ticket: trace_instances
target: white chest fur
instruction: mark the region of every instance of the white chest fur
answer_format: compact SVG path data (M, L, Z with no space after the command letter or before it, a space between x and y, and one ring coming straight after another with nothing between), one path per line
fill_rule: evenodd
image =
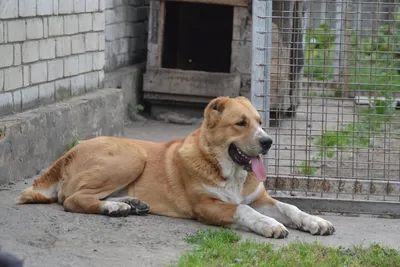
M227 180L226 185L222 186L213 187L204 185L204 188L211 193L217 198L222 201L234 204L248 204L252 203L259 193L262 188L262 182L254 192L246 196L243 196L243 189L246 178L248 173L243 168L239 167L230 160L227 160L223 162L222 161L221 165L224 178Z

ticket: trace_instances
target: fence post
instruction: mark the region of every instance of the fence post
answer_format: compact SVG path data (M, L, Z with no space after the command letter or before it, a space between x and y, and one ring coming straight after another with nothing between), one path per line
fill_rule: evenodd
M263 120L263 128L268 131L270 116L270 89L271 57L272 35L272 0L253 0L252 5L253 14L252 17L252 63L251 67L252 71L251 86L251 100L253 104L259 112ZM268 168L268 159L264 157L264 165Z

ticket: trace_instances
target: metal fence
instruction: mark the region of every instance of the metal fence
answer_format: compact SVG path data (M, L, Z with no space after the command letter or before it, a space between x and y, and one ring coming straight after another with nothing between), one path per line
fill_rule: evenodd
M308 209L346 213L369 213L393 216L400 216L400 109L400 8L398 0L368 1L363 0L307 1L253 0L252 81L252 101L262 115L265 126L270 135L274 137L274 148L265 160L269 175L267 184L270 194Z

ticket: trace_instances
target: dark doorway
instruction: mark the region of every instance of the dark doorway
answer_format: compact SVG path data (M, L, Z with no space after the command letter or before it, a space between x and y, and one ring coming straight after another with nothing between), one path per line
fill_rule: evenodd
M186 70L192 70L212 72L222 72L229 73L231 60L231 48L233 25L233 7L231 6L208 4L191 3L171 1L166 1L165 29L163 38L162 67Z

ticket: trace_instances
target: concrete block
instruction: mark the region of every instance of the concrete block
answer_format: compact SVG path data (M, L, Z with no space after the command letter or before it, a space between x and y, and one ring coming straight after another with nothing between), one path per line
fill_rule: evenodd
M72 54L77 54L86 52L85 51L85 41L84 34L79 34L77 35L71 36L72 50Z
M59 101L64 100L70 97L71 95L71 79L69 78L65 78L67 79L63 79L55 81L55 97L56 101Z
M0 19L7 19L14 18L18 17L18 1L16 0L4 0L0 1Z
M73 55L75 56L70 56L66 58L64 58L64 77L68 77L70 76L77 75L79 72L78 68L79 64L79 59L78 55Z
M105 49L105 36L103 32L101 32L98 34L98 38L99 50L101 50L101 51Z
M128 21L128 10L133 8L134 7L124 6L126 5L121 5L114 8L115 14L115 22L123 22Z
M12 92L5 92L1 93L0 94L0 115L4 115L12 113L14 108L13 107L13 99Z
M84 74L72 77L71 78L71 95L74 96L83 94L85 91L85 76Z
M39 85L39 100L40 104L44 104L44 105L52 103L55 101L55 83L53 82L49 82L51 83L47 83Z
M124 36L129 37L140 37L144 35L145 33L144 23L140 22L138 23L132 23L134 24L129 23L125 23L125 32Z
M83 13L85 14L80 14L78 15L79 25L79 32L87 32L92 31L93 27L93 23L92 14L88 13Z
M102 135L111 136L122 136L124 124L123 115L123 98L122 91L117 89L104 89L79 97L71 98L70 100L41 107L18 114L7 116L0 119L0 124L6 129L4 138L0 146L0 183L14 182L19 181L36 174L42 169L50 165L58 158L64 154L67 146L72 140L78 136L83 139L87 139Z
M59 0L53 0L53 13L54 15L58 15L59 13Z
M104 11L105 9L105 0L99 0L99 11Z
M243 41L232 41L231 67L231 73L251 74L251 51L252 47L251 42Z
M119 42L119 52L118 54L128 53L129 46L128 45L128 39L122 39L118 40Z
M116 22L116 13L114 9L109 9L111 10L106 10L105 13L105 21L107 27L108 25Z
M14 65L20 65L22 61L22 53L21 44L15 44L14 47Z
M0 90L1 92L4 88L4 71L2 70L0 70Z
M85 1L83 0L74 0L74 13L84 13L85 11Z
M67 56L71 54L71 37L67 36L63 36L65 37L60 37L56 38L56 56L58 57L62 57Z
M86 92L94 91L94 90L98 89L99 75L99 74L100 73L96 72L85 73L85 86Z
M104 88L113 88L117 87L123 89L124 101L124 108L125 116L128 117L128 104L137 105L139 96L142 89L142 81L143 73L145 69L145 64L138 64L136 65L120 68L114 71L106 73L104 79ZM100 73L99 76L103 74Z
M11 21L8 21L7 24L7 41L10 42L16 42L25 41L26 39L26 31L25 20L15 20Z
M47 64L47 62L37 62L39 63L32 64L30 67L31 73L30 75L31 79L31 83L33 84L46 82L48 77Z
M4 43L5 39L4 41L4 24L1 20L0 23L0 44Z
M79 67L78 69L79 73L89 72L92 71L93 65L93 55L90 53L85 53L87 54L83 54L79 55Z
M48 38L48 32L49 34L48 27L48 19L49 18L45 17L43 19L43 24L44 38Z
M8 91L9 90L13 90L22 87L23 82L22 71L22 66L17 66L19 67L10 67L5 69L4 72L4 90Z
M36 61L39 59L39 41L27 41L22 44L22 60L24 63L28 63Z
M21 90L15 90L11 93L13 93L13 102L14 112L20 112L22 109L22 97Z
M64 34L68 34L69 35L78 33L79 28L79 24L78 15L66 15L68 16L64 16Z
M86 0L86 12L94 12L99 10L99 0Z
M53 13L53 0L37 0L37 15L41 16L46 15L52 15Z
M58 4L58 13L61 14L71 14L73 12L74 8L74 0L60 0Z
M49 31L48 35L51 36L59 36L64 34L64 18L61 16L53 16L48 18L48 23L49 27L48 31Z
M54 60L48 61L48 80L51 81L58 79L63 77L64 73L64 68L63 59L56 59Z
M36 18L32 19L27 19L26 24L27 38L28 40L33 39L38 39L43 38L43 22L42 18Z
M108 9L112 9L114 6L114 0L105 0L105 8Z
M105 36L105 40L108 41L112 41L117 39L118 37L119 39L119 31L121 31L121 29L120 24L113 24L111 25L107 25L107 27L105 27L105 31L104 32Z
M149 13L149 7L147 6L143 6L145 7L128 7L127 12L127 21L134 22L143 21L148 19Z
M47 38L49 39L40 40L39 43L39 55L41 60L46 59L51 59L55 58L56 44L56 42L54 38Z
M104 87L104 82L105 74L103 70L99 71L99 89L105 88Z
M85 36L85 50L88 51L94 51L98 50L99 46L98 40L99 42L98 35L98 34L94 32L95 33L86 33Z
M105 27L105 16L104 12L100 12L102 13L93 13L93 31L104 31Z
M26 66L23 66L23 86L25 87L30 85L30 67L28 65L24 65Z
M35 16L36 14L36 0L19 0L19 16L22 17L28 17Z
M0 64L0 68L7 67L13 65L13 56L14 58L13 49L14 49L13 45L9 44L11 45L6 44L8 45L0 45L0 59L1 57Z
M251 75L243 74L241 76L241 87L240 91L243 92L250 92L251 86Z
M25 88L21 90L22 98L22 109L25 110L32 108L33 108L39 105L39 87L37 86L33 86L31 87Z
M233 34L232 39L238 41L246 41L244 40L251 41L252 39L252 19L249 15L248 9L245 7L234 7L233 24Z
M102 70L104 68L105 60L104 52L97 52L93 54L93 70Z

